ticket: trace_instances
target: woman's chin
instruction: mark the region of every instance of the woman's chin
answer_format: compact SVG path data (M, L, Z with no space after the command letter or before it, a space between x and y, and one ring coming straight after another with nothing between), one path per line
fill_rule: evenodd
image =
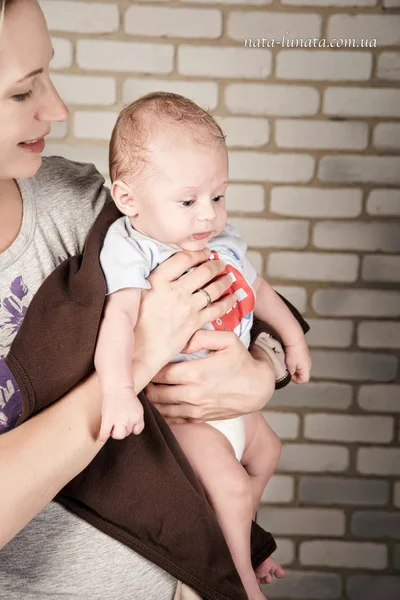
M18 160L18 165L15 165L13 178L18 179L24 179L29 178L34 176L40 168L42 163L42 155L39 153L28 153L27 151L27 156L22 159Z

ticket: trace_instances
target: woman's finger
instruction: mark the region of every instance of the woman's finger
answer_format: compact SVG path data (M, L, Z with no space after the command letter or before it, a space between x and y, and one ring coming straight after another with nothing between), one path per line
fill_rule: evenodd
M197 267L188 273L187 273L179 280L179 284L184 291L191 294L204 287L221 274L225 267L225 263L221 260L208 260Z
M232 274L227 274L220 277L213 282L194 293L193 296L196 301L196 307L200 310L210 305L207 302L208 298L207 297L208 295L212 303L219 298L229 289L232 284Z
M170 281L170 282L178 280L186 271L208 260L211 253L207 248L201 251L186 252L186 251L179 252L164 262L153 271L148 278L149 282L153 285L158 281Z

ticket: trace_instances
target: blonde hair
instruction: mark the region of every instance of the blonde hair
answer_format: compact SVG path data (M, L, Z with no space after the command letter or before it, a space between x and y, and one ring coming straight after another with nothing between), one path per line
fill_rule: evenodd
M124 108L120 114L114 127L111 138L109 152L109 164L111 181L122 178L139 176L148 162L148 155L149 151L146 144L156 132L172 126L184 128L184 133L189 134L191 141L201 144L213 143L218 145L225 146L225 136L220 127L209 113L201 108L188 98L177 94L159 91L145 95Z

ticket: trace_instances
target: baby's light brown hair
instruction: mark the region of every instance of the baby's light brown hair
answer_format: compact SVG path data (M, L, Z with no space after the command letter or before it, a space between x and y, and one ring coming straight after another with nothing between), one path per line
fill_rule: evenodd
M225 147L225 136L220 127L210 114L186 97L173 93L159 91L150 93L131 103L122 110L113 129L109 150L109 165L111 181L121 179L126 181L141 175L144 168L149 162L149 149L147 145L164 127L174 128L174 133L181 134L190 138L192 142L202 144L215 144Z

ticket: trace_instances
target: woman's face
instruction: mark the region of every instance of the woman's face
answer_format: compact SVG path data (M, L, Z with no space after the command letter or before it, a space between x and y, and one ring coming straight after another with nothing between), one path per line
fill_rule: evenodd
M18 0L6 11L4 23L0 33L0 179L25 178L34 175L41 165L41 153L44 148L44 138L50 131L52 121L64 121L68 115L67 108L58 95L49 77L49 65L53 52L50 38L44 17L36 0Z

